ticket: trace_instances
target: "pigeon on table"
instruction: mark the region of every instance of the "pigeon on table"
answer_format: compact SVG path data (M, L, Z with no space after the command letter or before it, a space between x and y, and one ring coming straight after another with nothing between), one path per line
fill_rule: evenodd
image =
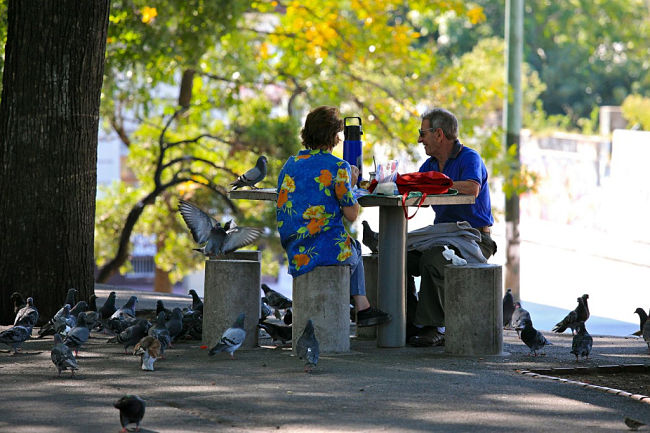
M514 299L512 295L512 289L507 289L506 293L503 298L502 305L503 303L503 324L504 328L511 326L512 316L515 308L514 303Z
M169 347L171 343L171 339L169 331L167 327L166 328L165 312L161 311L158 315L152 327L148 331L148 335L158 339L161 344L161 354L164 354L165 350Z
M125 354L127 354L128 347L133 346L139 342L142 337L146 336L149 329L151 325L147 320L137 320L135 323L116 335L116 337L107 341L112 342L117 342L123 345Z
M581 321L576 324L576 334L573 336L571 353L575 355L577 362L579 356L588 359L590 353L592 348L593 343L593 339L591 335L587 332L584 321Z
M303 332L296 344L296 349L298 357L305 360L304 372L311 372L318 362L319 356L319 345L314 332L314 328L312 320L310 318L307 322Z
M74 371L78 369L78 364L70 348L63 343L62 338L58 333L54 335L54 346L51 351L51 359L58 371L58 375L60 376L63 370L71 370L72 376L74 376Z
M78 317L76 326L70 330L63 342L67 346L74 350L76 356L78 355L78 351L87 341L90 335L90 332L86 324L86 312L81 312Z
M140 355L141 361L141 369L147 371L154 371L154 362L161 356L161 344L159 340L152 336L145 336L135 345L133 353L135 355Z
M145 413L146 404L143 399L136 395L125 395L112 405L116 408L120 410L120 422L122 426L120 433L126 433L127 431L126 425L136 423L136 431L140 430L140 425Z
M262 321L259 322L258 327L265 330L271 337L274 342L280 340L284 345L288 341L292 341L292 327L279 325Z
M238 316L232 326L225 331L217 344L209 351L209 355L211 356L219 352L225 351L230 354L231 359L234 359L234 353L242 344L246 336L246 332L244 328L245 313L241 312Z
M15 314L22 308L26 305L26 301L25 299L20 292L13 292L10 296L10 301L11 301L13 305L14 313Z
M227 254L252 243L261 235L263 229L251 227L230 227L226 229L218 222L204 211L192 204L183 200L179 200L179 210L196 243L203 247L194 249L209 257Z
M643 328L648 318L648 315L643 308L639 307L633 312L639 315L639 319L640 323L639 327L639 331L634 332L633 335L640 336L642 335Z
M263 283L261 287L265 295L262 299L263 303L264 302L270 307L277 310L283 310L292 307L292 301L283 295L276 291L272 289L267 285Z
M527 319L532 321L529 312L522 307L520 302L518 301L514 303L514 309L511 321L512 326L516 331L519 337L520 336L520 332L523 327L523 320Z
M35 326L37 322L39 317L39 313L34 304L33 297L28 297L26 300L26 305L17 312L14 322L14 325L18 325L28 327L30 330L31 335L31 329Z
M247 171L230 184L233 188L230 190L232 191L244 186L248 186L254 189L259 189L255 187L257 183L264 179L267 173L267 158L264 156L259 156L255 166Z
M182 334L183 328L183 312L179 307L175 307L172 311L170 319L164 324L167 328L172 342L178 337Z
M559 322L555 325L552 331L558 333L563 333L567 328L571 329L573 333L577 323L580 321L580 316L584 316L584 301L582 297L577 298L578 305L575 309L570 312Z
M52 319L51 319L39 329L37 338L43 338L44 336L53 335L64 332L66 328L67 324L67 320L69 319L71 309L69 304L65 304L54 316Z
M362 243L370 249L373 254L378 254L378 237L379 237L378 233L373 231L370 227L368 222L364 220L362 223L363 227L362 238Z
M203 312L203 302L194 289L189 289L189 293L192 297L192 305L191 309L194 311Z
M545 337L542 333L534 328L532 324L532 321L528 319L523 319L523 328L521 332L521 339L529 348L531 353L537 356L537 351L542 349L546 345L553 345Z
M16 325L0 333L0 343L10 346L13 350L15 356L22 345L26 340L30 338L32 330L31 326Z

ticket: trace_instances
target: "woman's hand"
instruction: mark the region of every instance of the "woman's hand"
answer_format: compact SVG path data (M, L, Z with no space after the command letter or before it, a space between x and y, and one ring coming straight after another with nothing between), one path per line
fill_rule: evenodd
M357 166L353 165L351 165L351 186L353 186L357 184L357 182L359 175L359 170Z

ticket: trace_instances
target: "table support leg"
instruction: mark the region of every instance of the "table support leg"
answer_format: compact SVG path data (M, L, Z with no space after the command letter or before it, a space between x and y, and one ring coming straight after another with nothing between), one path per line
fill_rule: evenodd
M401 207L395 207L381 206L379 212L379 248L377 286L378 308L392 315L392 322L377 327L377 347L405 347L406 320L405 303L405 270L406 250L405 243L406 239L407 223Z

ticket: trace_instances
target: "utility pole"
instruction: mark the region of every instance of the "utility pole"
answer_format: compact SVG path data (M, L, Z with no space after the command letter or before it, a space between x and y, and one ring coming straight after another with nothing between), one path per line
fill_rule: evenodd
M516 162L515 173L520 171L520 156L519 151L522 110L521 69L523 53L523 8L524 0L506 0L505 27L506 51L506 89L504 107L505 151L514 145ZM505 208L506 230L506 264L505 287L511 289L515 300L520 300L520 245L519 222L520 218L519 205L519 196L516 192L506 197Z

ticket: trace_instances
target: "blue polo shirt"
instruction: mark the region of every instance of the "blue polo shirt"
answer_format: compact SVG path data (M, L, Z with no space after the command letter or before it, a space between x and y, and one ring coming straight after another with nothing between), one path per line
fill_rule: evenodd
M442 172L455 181L473 180L480 185L480 192L473 205L440 205L432 206L435 213L434 224L439 223L466 221L473 227L477 228L487 226L492 226L494 221L491 210L491 203L489 190L487 169L478 152L461 144L457 139ZM429 157L420 168L419 172L432 171L440 171L438 160L433 157Z

